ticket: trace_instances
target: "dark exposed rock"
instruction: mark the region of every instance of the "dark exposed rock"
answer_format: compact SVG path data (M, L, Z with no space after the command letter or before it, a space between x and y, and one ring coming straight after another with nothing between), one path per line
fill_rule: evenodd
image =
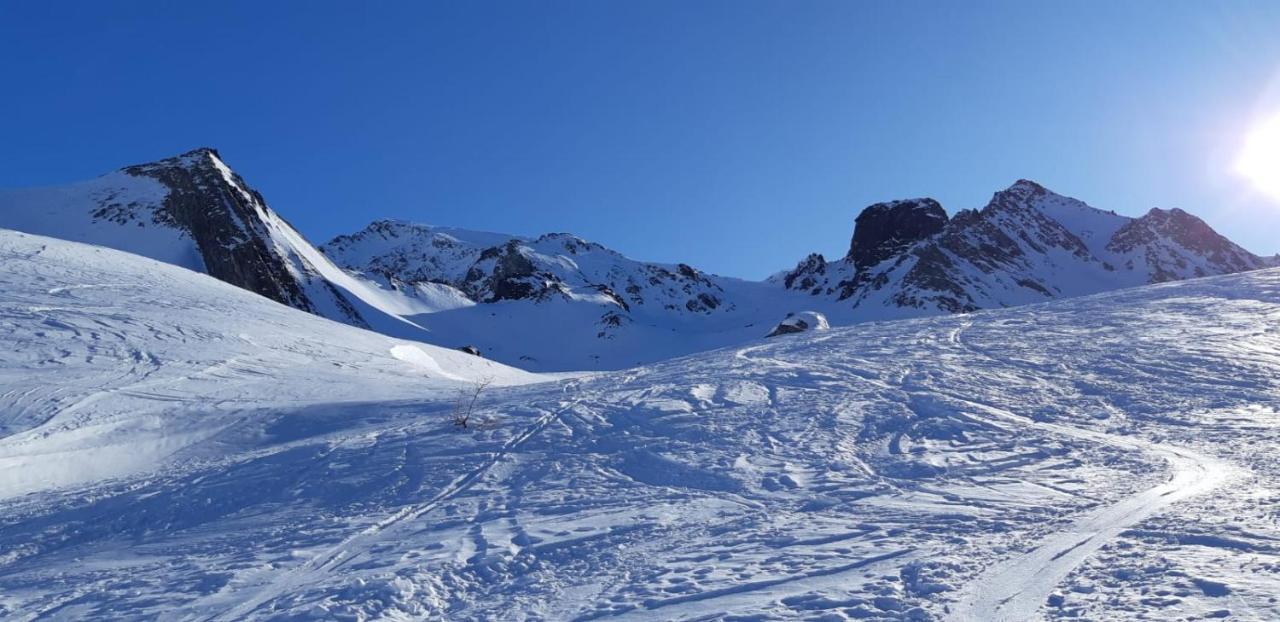
M821 285L825 282L827 262L824 256L814 252L808 256L783 277L784 286L789 289L808 291L815 296L823 292Z
M466 346L459 347L458 350L478 357L483 357L483 356L479 348L473 345L464 345Z
M794 319L789 321L785 321L778 324L766 337L772 337L784 334L791 334L803 332L809 328L809 324L802 319Z
M536 298L544 298L555 285L554 280L539 277L537 269L529 258L525 256L518 240L513 239L504 245L485 249L481 252L479 260L469 269L463 282L458 284L475 299L487 302Z
M516 244L510 243L503 248L503 252L498 258L490 278L491 282L492 300L517 299L526 298L536 290L536 285L530 281L536 272L531 261L520 252Z
M947 215L939 203L931 198L923 198L879 203L865 208L855 220L855 229L847 256L857 270L864 270L900 254L916 242L939 233L949 221Z
M1150 269L1152 282L1164 282L1192 276L1205 276L1209 274L1201 263L1218 268L1213 273L1246 271L1266 267L1270 263L1246 251L1215 231L1200 219L1178 208L1167 210L1153 208L1145 215L1128 223L1113 235L1107 246L1108 250L1118 253L1140 255ZM1130 258L1126 267L1132 267L1134 258Z
M301 310L319 314L317 305L304 290L281 256L274 249L265 218L280 218L270 211L261 195L247 185L239 175L219 166L220 160L216 150L201 148L184 154L152 163L127 167L123 170L129 175L154 178L170 190L161 206L153 212L153 223L180 229L195 242L207 272L211 276ZM368 326L350 302L327 281L323 281L323 288L345 317L337 318L360 326ZM109 205L93 214L97 217L110 218L114 213Z
M973 312L979 308L965 287L952 276L956 270L956 264L949 255L936 245L928 245L913 251L916 262L902 278L903 285L892 299L898 307L925 309L932 305L941 310L951 313Z
M712 295L705 293L700 293L686 302L686 309L693 312L699 312L706 313L711 311L718 307L721 303L720 299Z
M1082 202L1052 193L1040 184L1024 179L995 194L982 210L962 210L948 221L935 201L923 199L871 205L859 215L849 254L841 260L826 263L820 255L810 255L791 271L777 278L784 287L817 295L832 295L855 308L868 304L925 312L964 312L1103 291L1107 289L1261 268L1276 263L1242 250L1195 217L1180 210L1155 210L1136 220L1090 207Z
M597 334L597 338L607 339L611 339L615 336L616 331L632 321L628 316L616 310L611 310L602 315L600 321L600 329Z
M607 285L600 284L592 286L597 291L609 298L625 311L630 311L630 306L622 297L617 294Z

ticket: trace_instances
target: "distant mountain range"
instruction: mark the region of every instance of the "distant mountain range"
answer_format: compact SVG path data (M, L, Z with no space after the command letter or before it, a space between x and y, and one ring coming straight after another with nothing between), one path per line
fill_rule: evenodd
M962 210L951 217L931 198L872 204L857 217L849 253L833 262L814 253L789 270L760 283L711 275L684 264L669 265L632 260L602 246L561 232L533 238L382 220L316 248L282 218L211 149L204 148L67 186L0 191L0 227L119 249L198 271L282 303L323 317L394 336L453 347L475 345L486 357L534 370L613 369L761 338L789 313L816 310L835 324L925 316L1025 304L1146 284L1257 269L1280 264L1242 249L1186 211L1154 209L1136 219L1097 209L1023 179L1001 191L982 210Z
M1021 180L999 193L981 210L961 210L950 220L937 202L929 198L888 202L869 206L859 215L849 252L837 261L827 261L820 255L811 255L791 271L773 279L787 288L848 303L856 308L871 306L918 309L927 312L969 312L981 309L1012 306L1127 287L1257 269L1275 265L1277 260L1256 256L1223 237L1198 218L1180 209L1152 209L1139 219L1093 208L1081 201L1053 193L1035 182Z

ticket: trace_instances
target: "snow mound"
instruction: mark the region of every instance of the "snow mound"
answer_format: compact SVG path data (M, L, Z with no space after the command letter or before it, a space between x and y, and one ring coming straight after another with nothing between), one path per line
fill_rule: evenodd
M772 337L785 334L791 334L809 331L824 331L829 329L830 325L825 315L814 311L806 311L798 313L790 314L783 320L777 324L771 332L765 336Z
M394 346L390 350L391 356L416 366L425 370L432 375L460 381L467 381L465 377L449 373L442 368L435 358L424 352L422 348L414 345L403 344Z

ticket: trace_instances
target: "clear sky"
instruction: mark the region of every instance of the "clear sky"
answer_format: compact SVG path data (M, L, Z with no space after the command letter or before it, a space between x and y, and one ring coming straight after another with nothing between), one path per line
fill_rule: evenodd
M1233 171L1248 128L1280 112L1280 2L1010 2L732 1L314 2L0 2L0 187L64 183L202 146L213 146L290 221L318 244L381 217L522 234L567 230L644 260L683 261L720 274L757 278L790 266L812 250L835 257L847 250L854 215L868 203L896 198L932 195L950 211L983 206L993 192L1024 176L1105 209L1138 216L1152 206L1186 208L1255 253L1280 252L1280 199L1267 198Z

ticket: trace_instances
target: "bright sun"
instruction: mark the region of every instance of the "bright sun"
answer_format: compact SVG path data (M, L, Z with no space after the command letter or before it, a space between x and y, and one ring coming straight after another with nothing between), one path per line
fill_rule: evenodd
M1280 114L1258 125L1250 133L1236 163L1236 170L1251 181L1261 191L1276 199L1280 199Z

